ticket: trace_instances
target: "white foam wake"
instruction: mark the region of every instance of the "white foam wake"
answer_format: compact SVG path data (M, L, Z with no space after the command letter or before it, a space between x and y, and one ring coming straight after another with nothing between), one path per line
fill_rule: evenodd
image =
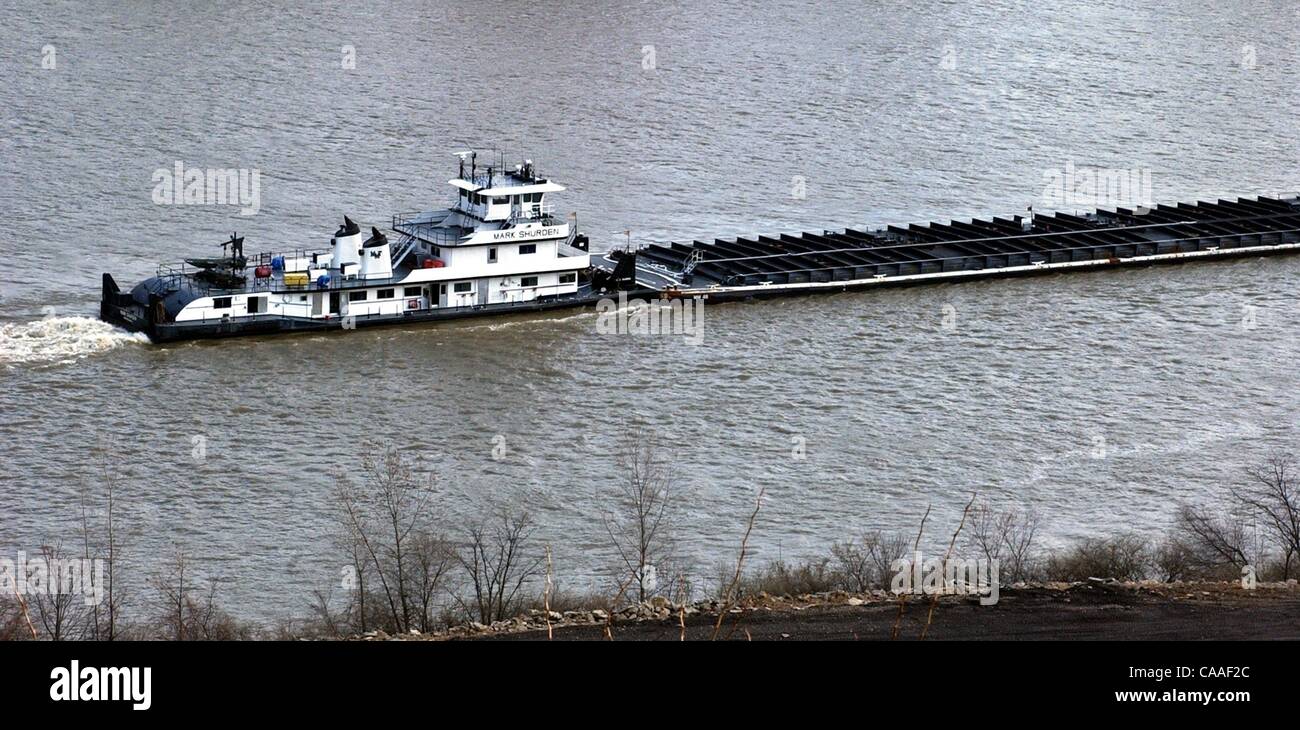
M0 363L62 363L74 361L90 355L107 351L130 343L148 343L148 337L141 333L131 333L99 320L86 317L49 317L37 320L0 325Z

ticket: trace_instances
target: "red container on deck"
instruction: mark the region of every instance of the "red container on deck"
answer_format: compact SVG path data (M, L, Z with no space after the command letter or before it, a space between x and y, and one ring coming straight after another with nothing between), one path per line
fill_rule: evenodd
M272 267L263 265L255 268L255 277L260 279L263 278L270 278L272 271Z
M439 259L432 259L432 268L440 268L445 267L445 263Z

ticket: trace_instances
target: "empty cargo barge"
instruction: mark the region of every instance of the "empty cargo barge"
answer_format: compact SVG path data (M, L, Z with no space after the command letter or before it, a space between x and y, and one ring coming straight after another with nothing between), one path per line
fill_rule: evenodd
M862 230L853 229L717 239L711 243L648 245L635 250L636 282L640 287L662 291L665 297L692 296L721 300L984 278L1287 253L1300 251L1300 196L1286 195L1157 206L1144 209L1100 210L1083 215L1059 213ZM616 251L592 260L595 266L608 268L629 255Z

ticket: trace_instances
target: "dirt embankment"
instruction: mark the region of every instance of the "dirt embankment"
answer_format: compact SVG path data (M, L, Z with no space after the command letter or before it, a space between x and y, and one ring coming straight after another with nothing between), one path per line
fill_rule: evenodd
M727 610L718 638L738 640L889 640L897 627L900 640L915 640L923 634L934 640L1174 639L1193 640L1300 639L1300 589L1295 582L1260 584L1248 591L1238 583L1124 583L1095 580L1085 582L1024 585L1003 590L996 605L984 606L973 596L941 596L927 628L932 598L925 596L908 596L905 602L883 591L861 594L835 593L788 597L761 596ZM611 616L601 609L550 614L550 631L557 640L706 640L713 637L719 606L712 601L677 606L662 600L625 608ZM488 626L472 624L436 634L399 638L408 639L548 640L547 616L540 611ZM378 633L359 638L371 640L397 638Z

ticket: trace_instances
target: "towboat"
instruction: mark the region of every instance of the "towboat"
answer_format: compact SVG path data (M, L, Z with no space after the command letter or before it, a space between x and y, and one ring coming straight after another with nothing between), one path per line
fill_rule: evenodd
M154 275L123 293L110 273L102 276L101 319L148 335L154 342L286 332L343 329L581 306L596 302L621 280L631 282L631 261L616 275L612 269L592 269L587 238L576 230L576 216L557 217L549 200L566 188L540 175L530 159L505 170L503 153L495 152L494 164L478 165L478 151L459 151L458 177L449 181L455 200L447 209L393 214L386 234L373 225L367 233L347 215L327 246L244 255L242 238L231 237L226 257L186 259L184 263L160 265Z

